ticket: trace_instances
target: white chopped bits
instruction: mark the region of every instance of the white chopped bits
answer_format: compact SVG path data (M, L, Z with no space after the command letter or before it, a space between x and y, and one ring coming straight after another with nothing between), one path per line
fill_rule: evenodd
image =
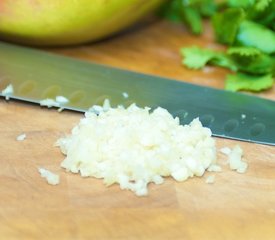
M109 99L105 99L103 103L103 111L108 111L111 107L111 105Z
M26 134L24 133L22 134L18 136L17 136L16 140L18 141L22 141L26 139Z
M97 114L97 115L103 112L104 112L108 111L111 107L111 105L109 99L105 99L103 103L103 106L97 105L95 105L88 109L88 110L85 114L85 116L87 116L91 113Z
M1 94L6 97L4 98L7 100L9 100L12 95L13 95L14 91L12 84L9 84L6 88L2 90Z
M229 165L231 170L235 170L239 173L245 173L247 169L248 165L246 162L242 161L243 150L241 149L239 145L236 145L232 150L232 152L228 155L229 161Z
M209 176L208 176L205 181L207 184L213 184L215 181L215 176L213 175Z
M69 100L63 96L56 96L56 98L54 99L49 98L41 100L40 102L40 106L47 106L49 108L53 107L57 107L59 108L58 111L61 112L64 108L61 107L69 103Z
M183 126L179 124L179 119L172 116L167 110L160 107L152 111L148 108L140 108L133 104L127 108L121 106L117 108L111 108L110 104L107 100L103 107L93 106L89 111L85 113L85 118L80 120L80 123L74 127L70 136L58 140L56 144L66 156L65 160L60 164L63 168L74 173L80 173L81 176L85 177L89 176L104 179L104 183L108 186L115 183L119 184L121 189L127 189L133 191L138 196L143 196L148 194L147 185L151 182L158 184L163 183L164 177L171 176L178 181L184 181L190 177L195 176L202 176L207 168L216 163L216 155L215 140L211 137L211 133L210 129L203 127L199 119L195 119L188 125Z
M47 106L48 108L55 107L60 107L60 103L56 102L54 99L52 99L46 98L48 99L44 99L40 101L40 106Z
M219 151L228 156L228 160L229 166L231 170L235 170L239 173L245 173L248 167L248 164L242 160L243 151L238 144L232 150L228 147L224 147L220 149L221 150Z
M43 168L38 168L39 174L40 172L41 177L45 178L47 180L48 184L52 185L56 185L60 183L60 180L59 175L55 174L48 170Z
M189 173L187 169L188 168L181 168L174 170L171 174L171 176L177 181L184 181L189 177Z
M221 166L220 166L216 164L214 164L210 165L210 166L207 170L207 171L212 172L221 172L222 170Z
M95 105L90 108L88 110L85 114L85 116L89 114L89 113L93 113L98 114L102 112L103 112L103 107L98 105Z
M220 149L220 152L226 155L229 155L231 153L231 149L228 147L224 147Z
M61 96L56 96L56 97L55 101L61 105L64 105L69 103L69 99L65 98L67 97Z
M246 162L242 161L240 164L240 165L236 170L237 172L242 174L246 172L248 167L248 164Z
M123 92L122 95L124 98L129 98L129 94L127 92Z

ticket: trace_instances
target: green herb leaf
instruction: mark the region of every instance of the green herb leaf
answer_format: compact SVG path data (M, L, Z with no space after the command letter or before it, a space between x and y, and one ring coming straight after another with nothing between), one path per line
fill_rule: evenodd
M274 73L275 65L275 61L273 58L266 54L260 54L260 55L252 57L233 55L231 57L233 61L234 61L238 68L238 70L249 73L256 74L261 74Z
M187 48L183 48L180 50L182 57L183 55L183 59L182 63L188 67L188 68L195 69L199 69L204 67L209 61L215 57L216 54L217 53L207 49L202 49L194 46L192 47Z
M271 73L274 71L275 67L275 60L271 57L268 55L263 53L259 50L255 48L249 47L232 47L227 50L227 53L230 57L235 63L238 69L238 70L249 73L256 74L264 74Z
M162 6L159 12L159 15L172 21L178 22L183 21L187 27L191 30L192 33L197 34L201 34L203 29L202 24L202 17L209 17L213 15L217 10L217 3L213 0L173 0L168 2Z
M235 38L239 28L240 23L244 20L245 16L245 11L241 8L230 8L223 11L225 12L215 14L212 19L212 24L214 29L216 40L221 43L232 45L235 41Z
M257 21L258 23L266 26L267 27L271 29L275 30L275 3L274 6L274 11L272 12L266 13L265 16L260 16L259 20L258 18Z
M166 3L162 5L158 12L158 15L171 21L177 22L181 22L180 9L182 5L180 0L175 0L167 2Z
M274 53L275 51L275 33L267 28L259 24L249 21L243 21L240 25L240 27L236 37L237 37L237 40L241 45L253 47L257 48L266 53Z
M201 16L198 9L193 7L182 7L180 11L182 20L184 21L189 28L193 34L201 34L202 32L202 21Z
M256 92L271 88L273 85L274 80L270 74L266 75L258 76L238 73L234 75L227 75L225 87L226 90L235 91L243 90L254 91Z
M231 58L224 53L219 52L218 55L216 52L216 55L208 62L212 65L214 65L230 69L232 71L237 71L238 69L237 65L236 64Z
M275 1L273 0L258 0L257 2L247 9L246 10L247 16L247 20L253 21L259 24L264 25L267 27L272 29L272 25L274 24L275 20Z
M272 1L273 0L258 0L258 1L255 5L256 10L261 11L265 10L269 5Z
M238 7L247 8L253 4L254 4L255 0L228 0L227 3L229 7Z
M255 48L251 47L231 47L227 49L227 54L232 55L236 55L248 57L252 57L259 56L261 53L261 51Z
M213 0L205 0L203 1L202 1L198 7L199 10L201 15L204 17L210 17L214 15L216 13L217 9L217 5L215 1Z
M237 68L235 64L225 53L197 47L193 46L193 47L186 48L182 48L181 50L181 54L183 57L182 63L188 67L188 68L195 69L199 69L204 67L207 63L231 69L231 70L236 72Z

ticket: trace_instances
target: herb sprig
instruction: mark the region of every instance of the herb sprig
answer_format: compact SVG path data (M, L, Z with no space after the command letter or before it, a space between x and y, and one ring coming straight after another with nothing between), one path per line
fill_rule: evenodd
M275 60L274 56L275 52L275 0L229 0L225 1L203 0L172 0L164 7L161 15L173 21L183 22L193 34L200 35L203 31L203 18L210 18L214 32L216 41L227 46L227 50L223 52L210 49L205 49L195 46L182 48L180 52L183 58L182 63L190 69L201 69L207 64L228 68L236 74L231 74L226 77L225 89L233 91L245 90L252 91L261 91L272 87L274 82L275 68Z

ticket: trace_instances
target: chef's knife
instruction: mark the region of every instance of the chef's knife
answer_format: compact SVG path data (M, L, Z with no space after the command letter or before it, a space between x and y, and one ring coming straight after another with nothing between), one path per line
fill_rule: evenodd
M166 108L175 116L179 117L182 124L188 123L194 118L199 117L204 126L210 127L214 135L229 138L266 144L275 145L275 101L264 99L246 94L236 93L204 87L160 77L142 74L93 63L83 61L48 53L42 51L0 42L0 89L4 89L8 84L12 84L14 88L14 93L10 98L36 103L46 98L55 98L58 94L67 98L71 101L63 108L79 111L85 111L94 104L102 104L103 100L109 98L113 107L119 104L127 106L134 102L143 107L148 106L153 108L159 106Z

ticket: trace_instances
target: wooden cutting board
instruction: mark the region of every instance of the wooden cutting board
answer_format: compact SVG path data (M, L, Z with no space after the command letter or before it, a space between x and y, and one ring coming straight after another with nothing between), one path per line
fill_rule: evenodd
M217 139L217 148L239 144L244 150L249 167L246 174L239 174L228 169L225 156L218 154L218 161L224 170L220 173L207 173L201 178L194 178L182 183L178 183L169 178L160 186L149 184L149 197L136 197L131 191L121 191L117 185L106 188L101 180L90 178L84 179L77 175L67 173L58 166L65 157L53 145L58 138L67 134L83 115L72 112L59 113L55 110L42 109L37 106L13 101L8 102L0 99L0 231L1 239L164 239L243 239L275 239L275 147L222 139ZM208 67L202 71L192 71L181 66L178 50L182 46L198 45L221 49L222 47L214 43L209 26L203 37L195 37L187 33L184 27L164 22L154 22L101 42L68 48L48 49L57 53L146 73L150 73L223 89L226 70ZM37 167L44 167L61 175L61 183L57 186L50 186L39 175ZM275 92L274 88L260 95L275 100ZM215 175L215 184L206 184L205 179L211 175ZM27 137L22 143L15 140L20 133L26 133Z

